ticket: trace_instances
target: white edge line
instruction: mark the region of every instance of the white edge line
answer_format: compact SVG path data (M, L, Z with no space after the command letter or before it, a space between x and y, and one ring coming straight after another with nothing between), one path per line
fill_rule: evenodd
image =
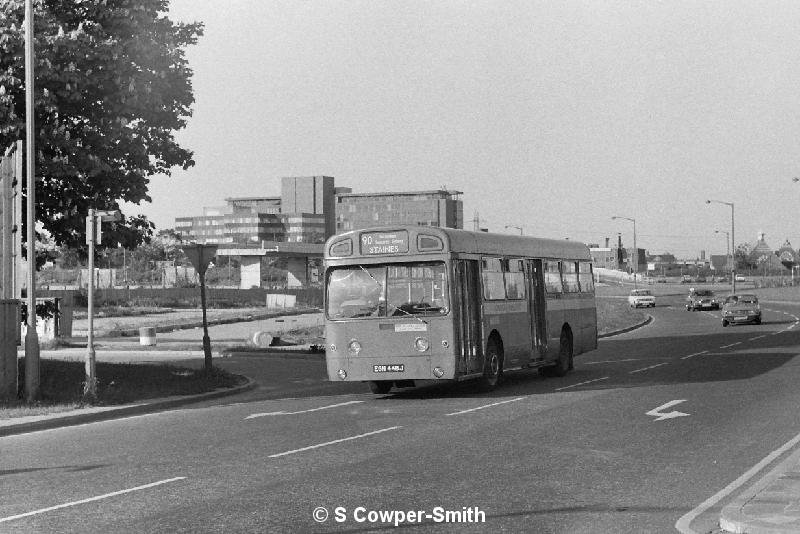
M357 439L401 428L403 426L394 426L362 434L318 444L310 446L275 454L267 456L269 458L275 458L292 454L322 447L343 442Z
M131 488L110 493L85 499L62 504L8 517L0 518L0 523L40 514L60 509L74 506L108 498L136 491L150 488L172 482L186 479L186 477L176 477L169 479L163 480L144 485Z
M473 408L451 413L445 414L447 416L457 415L471 412L494 406L505 404L512 402L518 401L523 399L526 397L520 397L512 399L498 402Z
M601 378L595 379L564 387L555 389L555 391L559 391L588 384L608 379L610 377L603 377Z
M721 500L744 484L750 479L780 456L800 442L800 434L797 435L778 449L772 452L731 483L714 495L680 518L675 524L676 529L685 534L699 534L689 527L690 523L697 517L702 514Z

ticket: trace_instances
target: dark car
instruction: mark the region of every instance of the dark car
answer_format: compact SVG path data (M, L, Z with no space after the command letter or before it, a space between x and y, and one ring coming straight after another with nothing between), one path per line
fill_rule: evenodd
M731 324L750 323L757 324L761 324L762 320L762 315L759 303L756 295L750 294L735 294L727 297L724 303L722 311L722 326L725 327Z
M716 310L720 309L720 302L715 295L713 291L705 289L696 289L692 288L687 298L686 309L692 311L705 309Z

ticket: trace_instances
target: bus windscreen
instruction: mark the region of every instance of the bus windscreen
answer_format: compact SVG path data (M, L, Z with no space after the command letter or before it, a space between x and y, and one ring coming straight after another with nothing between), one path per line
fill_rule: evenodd
M331 319L345 319L379 317L392 317L408 315L446 315L449 309L446 269L444 262L420 262L379 265L360 265L335 268L330 271L327 288L327 316Z

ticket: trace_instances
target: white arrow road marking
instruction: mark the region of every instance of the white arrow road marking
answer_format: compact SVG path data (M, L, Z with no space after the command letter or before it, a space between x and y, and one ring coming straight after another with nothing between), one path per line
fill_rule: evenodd
M293 415L312 412L353 404L365 402L357 400L355 401L351 401L315 408L293 412L289 412L281 411L276 412L260 413L252 414L246 417L245 420L250 419L261 417L279 415Z
M673 400L650 411L646 412L646 414L657 418L653 421L660 421L666 419L668 419L685 416L689 416L690 414L685 413L677 411L674 411L666 413L660 411L681 403L686 402L686 400Z

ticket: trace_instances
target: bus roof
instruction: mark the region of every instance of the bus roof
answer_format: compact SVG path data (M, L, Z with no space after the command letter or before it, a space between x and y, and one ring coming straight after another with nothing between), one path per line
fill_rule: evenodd
M363 233L408 231L410 243L415 243L419 234L438 237L445 243L443 252L466 253L488 255L530 257L591 261L591 256L587 245L573 241L540 238L529 236L489 233L447 228L419 226L383 226L356 230L340 234L329 238L325 246L325 258L339 258L343 256L329 254L332 245L350 238L353 245L351 257L365 257L358 253L359 236Z

